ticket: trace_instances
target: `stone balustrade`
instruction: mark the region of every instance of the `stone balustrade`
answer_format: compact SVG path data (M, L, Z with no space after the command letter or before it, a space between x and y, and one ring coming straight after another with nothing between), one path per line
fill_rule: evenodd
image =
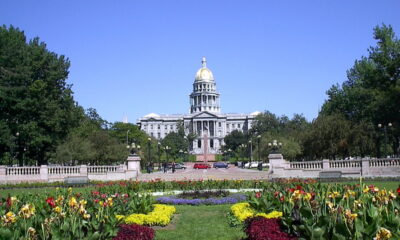
M269 176L272 178L319 178L321 172L340 172L343 177L355 178L356 177L400 177L400 158L365 159L345 160L330 160L299 162L289 162L283 159L282 154L269 154L270 165Z
M140 157L136 155L130 155L128 158L126 163L121 165L107 166L89 166L85 165L75 166L48 166L46 165L38 166L16 167L0 166L0 184L8 183L31 182L48 182L63 181L65 177L74 176L86 176L91 180L105 181L116 180L123 180L136 179L140 172Z

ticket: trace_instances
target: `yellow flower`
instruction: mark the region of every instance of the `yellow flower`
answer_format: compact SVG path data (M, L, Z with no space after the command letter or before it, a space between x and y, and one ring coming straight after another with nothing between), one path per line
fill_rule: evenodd
M341 196L341 194L339 192L335 191L333 192L328 192L328 198L337 198Z
M391 238L392 236L391 232L388 229L384 228L381 227L377 233L375 237L375 240L387 240Z
M302 198L306 201L310 201L310 200L312 197L313 196L309 193L306 193L304 197Z
M17 219L15 214L12 212L11 211L7 212L4 216L3 215L1 219L4 223L4 225L8 225L17 221L15 220Z
M61 213L61 208L58 206L56 207L52 210L56 213Z
M283 213L278 211L273 211L267 214L265 213L258 213L254 216L260 216L268 219L275 218L279 218L283 216Z
M355 218L357 218L358 215L356 213L352 213L351 210L348 209L345 211L345 215L348 221L352 222Z
M71 194L72 192L72 188L70 186L68 189L68 193Z
M20 209L19 214L22 217L26 219L27 219L34 215L35 213L35 207L31 204L27 204L25 205Z
M84 214L83 215L84 220L85 219L89 219L91 216L91 215L86 213Z
M77 208L78 207L78 203L75 197L71 197L68 203L71 208Z
M231 207L231 211L236 218L240 221L243 221L248 218L254 216L254 210L252 209L251 208L249 203L245 202L243 203L239 203L235 204Z
M79 201L79 204L83 206L86 206L87 202L87 201L82 199L82 200Z
M356 193L355 192L351 190L347 190L344 195L344 198L350 198L350 196L351 196L355 197Z
M153 211L147 214L132 214L126 217L125 217L121 215L117 215L116 218L119 220L123 219L125 223L130 224L134 223L136 224L143 225L143 224L152 226L153 225L164 225L162 226L169 224L170 221L173 214L176 210L176 208L172 206L165 205L159 204L153 204L154 208Z

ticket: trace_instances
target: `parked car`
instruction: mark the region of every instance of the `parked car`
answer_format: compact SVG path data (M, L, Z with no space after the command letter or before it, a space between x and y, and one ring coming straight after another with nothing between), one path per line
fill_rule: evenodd
M208 164L204 163L195 163L194 165L194 169L208 169L212 167Z
M229 167L227 163L221 162L217 162L213 164L213 167L216 168L228 168Z
M249 162L247 163L246 163L244 167L247 168L257 168L259 163L260 162ZM265 168L265 167L269 167L269 163L262 163L262 167Z
M180 163L175 163L175 169L186 169L186 166L184 164ZM170 169L172 169L172 163L168 163L167 167L168 171Z

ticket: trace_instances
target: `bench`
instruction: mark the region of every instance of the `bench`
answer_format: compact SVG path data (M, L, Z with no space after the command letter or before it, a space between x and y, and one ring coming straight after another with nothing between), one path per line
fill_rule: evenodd
M323 171L319 173L319 178L322 179L334 179L341 178L342 174L342 172L340 171Z
M65 177L64 179L64 183L67 185L84 185L89 183L89 178L86 176L74 176L72 177Z

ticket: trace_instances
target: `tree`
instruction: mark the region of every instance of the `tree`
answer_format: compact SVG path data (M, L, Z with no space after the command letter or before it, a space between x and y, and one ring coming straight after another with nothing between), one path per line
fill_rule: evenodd
M24 156L29 159L34 159L39 164L46 164L57 146L67 135L71 128L76 127L79 121L79 109L73 99L71 86L66 83L70 63L68 59L47 50L45 43L39 41L37 37L27 43L24 33L17 28L2 26L0 30L0 121L3 129L0 133L0 160L5 153L13 151L20 154L15 155L21 165ZM15 136L14 143L9 142Z
M374 28L374 39L377 40L377 46L369 48L369 55L356 61L353 67L347 73L347 80L341 86L337 85L332 86L327 92L328 98L322 108L321 114L326 115L332 115L337 113L341 113L354 124L364 123L371 126L376 126L380 123L383 124L393 123L392 141L393 151L397 148L400 140L400 45L400 41L396 36L391 26L383 25ZM369 129L375 132L375 143L379 143L378 127L374 127ZM379 148L376 148L375 152L369 152L368 154L380 156Z
M67 137L65 142L58 146L55 156L55 162L74 165L79 164L102 165L108 165L118 163L125 161L128 153L124 142L120 142L117 138L112 135L112 131L104 128L103 129L105 121L98 115L96 109L91 108L86 111L86 113L80 122L80 125L72 130Z

